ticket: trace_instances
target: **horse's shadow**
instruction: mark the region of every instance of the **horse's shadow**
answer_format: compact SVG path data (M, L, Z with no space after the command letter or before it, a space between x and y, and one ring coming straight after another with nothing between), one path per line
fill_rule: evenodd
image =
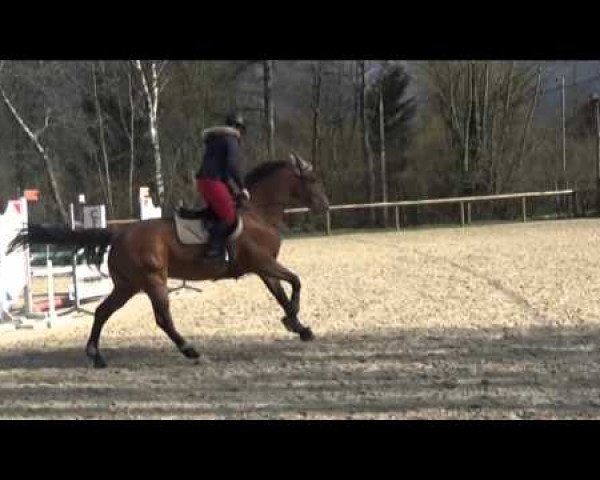
M565 416L600 416L600 401L596 400L600 385L600 328L553 328L534 328L524 331L497 329L470 331L456 329L434 330L389 330L371 334L353 334L324 336L311 343L304 343L291 336L277 339L190 337L201 353L198 361L187 360L167 342L136 338L141 347L127 346L128 339L120 339L121 344L102 348L110 367L95 372L87 362L83 348L70 347L44 351L8 351L0 354L0 396L7 401L22 402L23 398L46 416L55 415L57 407L44 406L48 401L74 402L58 410L61 415L104 415L114 402L122 415L161 415L190 416L213 415L237 416L243 413L287 416L301 412L328 412L339 416L344 412L372 413L409 412L431 409L453 409L460 412L521 411L533 416L542 411ZM23 415L23 408L6 403L9 409L5 414Z

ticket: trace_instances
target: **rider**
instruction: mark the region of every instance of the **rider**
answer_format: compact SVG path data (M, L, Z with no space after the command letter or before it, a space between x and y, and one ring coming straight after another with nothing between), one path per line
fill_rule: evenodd
M210 229L211 238L205 255L210 258L221 257L224 253L225 240L236 224L236 209L234 200L232 195L231 184L249 201L250 196L244 185L242 172L244 163L244 158L241 151L241 138L247 132L244 120L240 113L234 112L226 116L226 126L219 126L207 129L203 133L205 148L202 164L196 175L196 183L198 192L204 199L211 210L215 213L219 220Z

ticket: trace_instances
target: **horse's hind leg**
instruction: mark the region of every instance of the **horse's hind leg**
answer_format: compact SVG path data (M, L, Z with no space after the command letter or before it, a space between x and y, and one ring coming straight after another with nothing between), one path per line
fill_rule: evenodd
M175 329L170 311L168 291L166 280L157 276L150 279L145 290L151 301L157 325L161 328L174 343L185 357L193 359L199 358L197 351L190 345L186 341Z
M88 342L86 346L86 354L93 362L94 368L102 368L107 366L99 350L99 341L102 329L104 325L111 315L119 309L135 294L134 290L124 287L115 286L110 295L99 305L94 314L94 321Z

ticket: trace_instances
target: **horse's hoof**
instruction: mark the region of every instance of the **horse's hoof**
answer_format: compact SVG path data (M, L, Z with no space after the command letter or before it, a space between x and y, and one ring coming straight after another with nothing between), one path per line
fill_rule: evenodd
M96 355L93 360L93 364L94 368L99 369L106 368L107 366L106 362L105 361L100 355Z
M181 351L184 356L189 359L198 359L200 356L198 352L192 347L190 346L185 346Z
M310 328L307 327L305 328L299 332L300 339L303 341L309 341L314 340L315 336Z

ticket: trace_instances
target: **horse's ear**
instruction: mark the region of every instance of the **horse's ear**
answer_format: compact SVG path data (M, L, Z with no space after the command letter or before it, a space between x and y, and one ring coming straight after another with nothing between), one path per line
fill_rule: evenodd
M296 155L296 157L302 171L307 172L312 172L313 170L313 166L298 155Z
M296 152L291 152L290 155L290 161L293 167L297 174L301 175L303 170L302 162L299 158L295 153Z
M314 171L312 165L304 160L298 155L294 152L290 152L290 160L297 173L301 175L306 172Z

